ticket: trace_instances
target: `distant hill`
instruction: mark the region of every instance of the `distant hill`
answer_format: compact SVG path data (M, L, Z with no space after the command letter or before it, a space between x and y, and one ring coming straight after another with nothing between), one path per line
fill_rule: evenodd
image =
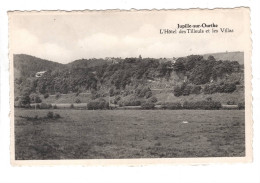
M76 60L67 64L68 67L73 68L89 68L98 66L103 65L109 62L105 61L107 60L101 59L79 59L81 60Z
M244 52L221 52L219 53L213 53L207 54L203 54L204 59L205 59L209 58L207 57L211 55L217 60L223 60L236 61L240 64L244 64Z
M62 64L55 62L42 59L32 56L24 54L14 54L13 57L14 63L14 67L16 72L19 72L18 76L28 77L35 74L36 72L48 70L54 70L58 68L62 68L67 67L63 64Z

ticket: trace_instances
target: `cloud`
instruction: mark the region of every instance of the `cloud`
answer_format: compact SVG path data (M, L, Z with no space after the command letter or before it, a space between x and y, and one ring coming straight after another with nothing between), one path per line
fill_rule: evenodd
M103 13L93 13L78 15L69 14L63 15L53 15L39 16L32 15L17 16L12 19L12 34L11 38L13 53L23 53L63 63L67 63L77 59L86 58L123 57L137 57L141 54L144 57L174 57L185 56L191 54L200 54L214 52L243 50L248 45L244 45L245 35L244 26L240 25L243 15L239 12L232 17L229 12L217 14L212 11L212 14L208 13L209 17L199 11L191 11L184 19L182 11L176 11L173 13L169 12L147 13L121 13L119 17L117 13L113 14L108 13L105 17ZM198 24L203 22L210 23L213 22L220 24L218 26L234 28L235 32L231 34L225 34L221 33L215 34L160 34L159 29L175 29L178 23L183 23Z
M37 37L35 35L24 29L16 29L12 34L12 45L13 53L17 53L18 54L20 53L27 54L39 57L44 59L51 60L56 60L62 63L66 63L71 61L72 57L71 51L55 43L49 42L45 43L41 43Z

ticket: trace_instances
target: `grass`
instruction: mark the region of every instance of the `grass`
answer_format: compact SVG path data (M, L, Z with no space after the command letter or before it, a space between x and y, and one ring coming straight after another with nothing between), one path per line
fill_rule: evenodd
M171 110L108 110L97 111L81 110L54 110L63 118L57 119L45 119L41 121L26 120L20 116L33 116L38 115L39 118L45 116L51 110L31 110L15 109L15 158L19 160L27 159L76 159L125 158L158 158L162 157L166 158L183 157L224 157L245 156L245 137L244 114L244 110L219 110L215 111ZM181 123L186 120L189 123Z

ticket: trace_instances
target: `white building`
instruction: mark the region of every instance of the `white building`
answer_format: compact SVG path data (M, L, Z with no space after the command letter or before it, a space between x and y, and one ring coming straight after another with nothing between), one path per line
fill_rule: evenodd
M35 77L39 78L40 77L46 72L48 71L39 71L41 72L37 72L35 75Z

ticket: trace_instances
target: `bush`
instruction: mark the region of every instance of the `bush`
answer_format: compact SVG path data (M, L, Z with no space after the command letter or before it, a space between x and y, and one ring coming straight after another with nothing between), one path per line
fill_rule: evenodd
M152 96L152 93L150 88L148 87L139 87L135 90L136 96L137 96L141 98L145 97L148 98Z
M44 97L45 99L49 97L49 94L47 92L45 95L44 93Z
M73 103L72 105L71 103L70 108L73 109L74 107Z
M76 98L75 101L75 103L81 103L80 99L78 98Z
M47 114L47 118L53 118L54 115L53 112L48 112Z
M25 108L31 108L30 104L26 104L22 106Z
M154 95L153 97L149 98L148 102L152 103L156 103L158 100Z
M15 101L18 101L19 99L19 97L15 97Z
M48 109L52 108L52 105L50 104L45 103L41 103L39 106L40 109Z
M200 94L201 90L201 86L195 85L194 85L191 90L191 94Z
M118 103L119 107L123 107L124 105L124 101L120 100Z
M117 104L121 99L121 97L120 96L116 96L114 100L114 104Z
M231 93L235 91L236 89L236 84L234 83L222 83L224 82L217 84L209 84L205 85L205 86L203 90L204 94L222 93Z
M235 83L228 83L224 84L224 85L223 89L224 87L224 92L227 93L231 93L235 91L236 90L236 86Z
M91 98L93 100L97 99L98 98L102 96L100 94L96 92L97 93L93 92L95 93L92 93Z
M61 96L60 92L58 92L55 96L56 99L59 99Z
M152 92L151 91L148 91L145 93L145 97L148 98L152 97Z
M115 89L111 88L110 87L109 94L111 97L114 96L114 90Z
M87 108L90 110L104 109L108 109L109 107L109 103L104 100L100 99L102 100L96 101L92 101L87 104Z
M54 116L55 119L61 118L61 116L57 113L55 113Z
M53 109L57 109L56 103L53 107Z
M183 89L183 95L186 96L187 96L191 93L192 87L191 85L185 85Z
M235 105L235 102L233 101L228 101L227 104L230 105Z
M30 102L33 103L41 103L42 101L39 96L40 95L38 95L34 93L32 94L30 94Z
M238 103L238 107L240 110L245 109L245 103L244 102L242 103Z
M185 101L183 104L183 108L186 109L202 109L206 110L215 109L220 109L221 107L221 103L216 101L205 101L189 102Z
M168 103L164 103L161 105L163 109L172 109L170 110L182 109L182 107L181 103L178 102L174 103L166 102Z
M140 106L141 105L141 101L139 100L132 100L128 101L125 101L124 104L126 106Z
M182 95L182 90L180 86L175 86L173 91L174 95L174 96L178 97Z
M154 103L146 102L144 103L142 103L141 108L144 109L152 109L156 106L155 105Z

